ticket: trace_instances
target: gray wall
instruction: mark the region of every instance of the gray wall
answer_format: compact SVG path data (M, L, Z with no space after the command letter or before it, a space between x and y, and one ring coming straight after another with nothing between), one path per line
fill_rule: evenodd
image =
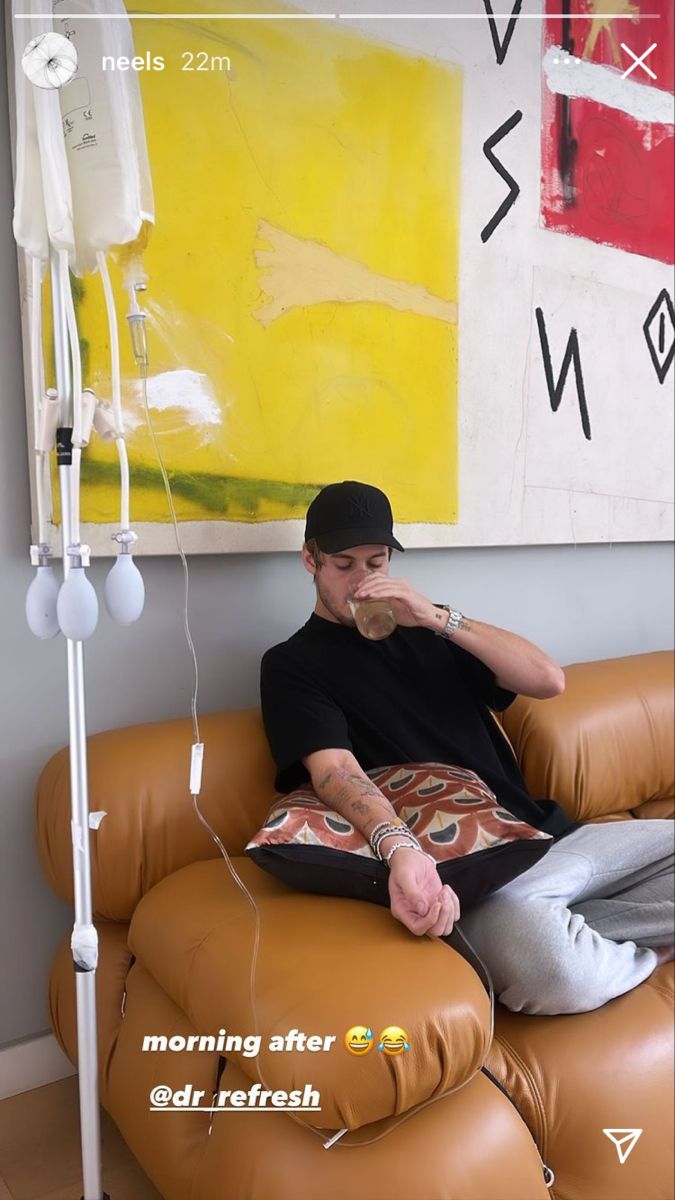
M3 436L0 440L0 562L2 695L0 809L0 1046L48 1029L46 998L49 963L58 939L71 922L71 912L52 895L41 877L33 836L33 790L42 765L67 739L65 644L61 638L41 644L28 633L23 614L24 595L31 577L28 478L15 242L11 232L12 200L7 97L0 87L0 376ZM448 600L475 617L513 629L538 643L562 663L648 651L673 646L673 554L671 545L634 545L414 551L394 558L393 569L435 600ZM194 558L191 564L191 623L200 662L200 711L257 704L258 661L264 648L287 635L305 619L313 603L313 587L296 554L267 554ZM97 632L86 648L87 713L89 731L187 714L193 677L182 629L182 573L178 559L152 559L142 563L148 603L141 624L126 631L114 627L104 612ZM97 563L91 573L100 595L108 564Z

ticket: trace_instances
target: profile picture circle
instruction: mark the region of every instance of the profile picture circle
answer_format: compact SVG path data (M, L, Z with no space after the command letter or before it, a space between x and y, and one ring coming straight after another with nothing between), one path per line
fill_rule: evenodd
M47 32L38 35L27 44L22 54L21 65L24 72L29 81L39 87L47 89L60 88L70 81L77 71L78 59L76 48L69 39L55 32Z

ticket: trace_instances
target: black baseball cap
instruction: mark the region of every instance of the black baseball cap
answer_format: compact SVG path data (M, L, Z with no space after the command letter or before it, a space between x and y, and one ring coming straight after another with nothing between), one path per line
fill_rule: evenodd
M336 553L347 548L361 545L378 544L390 546L402 552L404 548L393 535L393 515L388 497L378 487L352 480L326 485L312 501L307 512L305 534L305 541L315 539L320 549L327 553Z

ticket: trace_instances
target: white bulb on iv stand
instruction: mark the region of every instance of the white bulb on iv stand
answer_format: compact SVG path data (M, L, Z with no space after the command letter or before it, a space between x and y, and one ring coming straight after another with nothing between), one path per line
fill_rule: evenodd
M25 607L27 623L32 633L37 637L44 640L56 636L60 631L57 615L57 598L59 590L59 582L56 577L52 566L44 564L37 567L36 574L30 585L26 596Z
M122 543L122 548L106 579L104 595L107 610L112 619L121 625L129 625L138 619L143 611L145 595L143 578L128 548L128 543Z
M64 636L75 641L85 641L94 633L98 620L98 602L95 589L87 577L84 566L71 566L68 576L59 589L57 601L57 615L59 627Z

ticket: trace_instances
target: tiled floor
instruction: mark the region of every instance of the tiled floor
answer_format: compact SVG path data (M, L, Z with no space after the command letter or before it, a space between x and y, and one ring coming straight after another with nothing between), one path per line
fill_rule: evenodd
M82 1190L77 1075L67 1079L0 1101L0 1200L80 1200ZM161 1196L141 1170L109 1116L101 1109L102 1173L104 1187L113 1200L162 1200Z

